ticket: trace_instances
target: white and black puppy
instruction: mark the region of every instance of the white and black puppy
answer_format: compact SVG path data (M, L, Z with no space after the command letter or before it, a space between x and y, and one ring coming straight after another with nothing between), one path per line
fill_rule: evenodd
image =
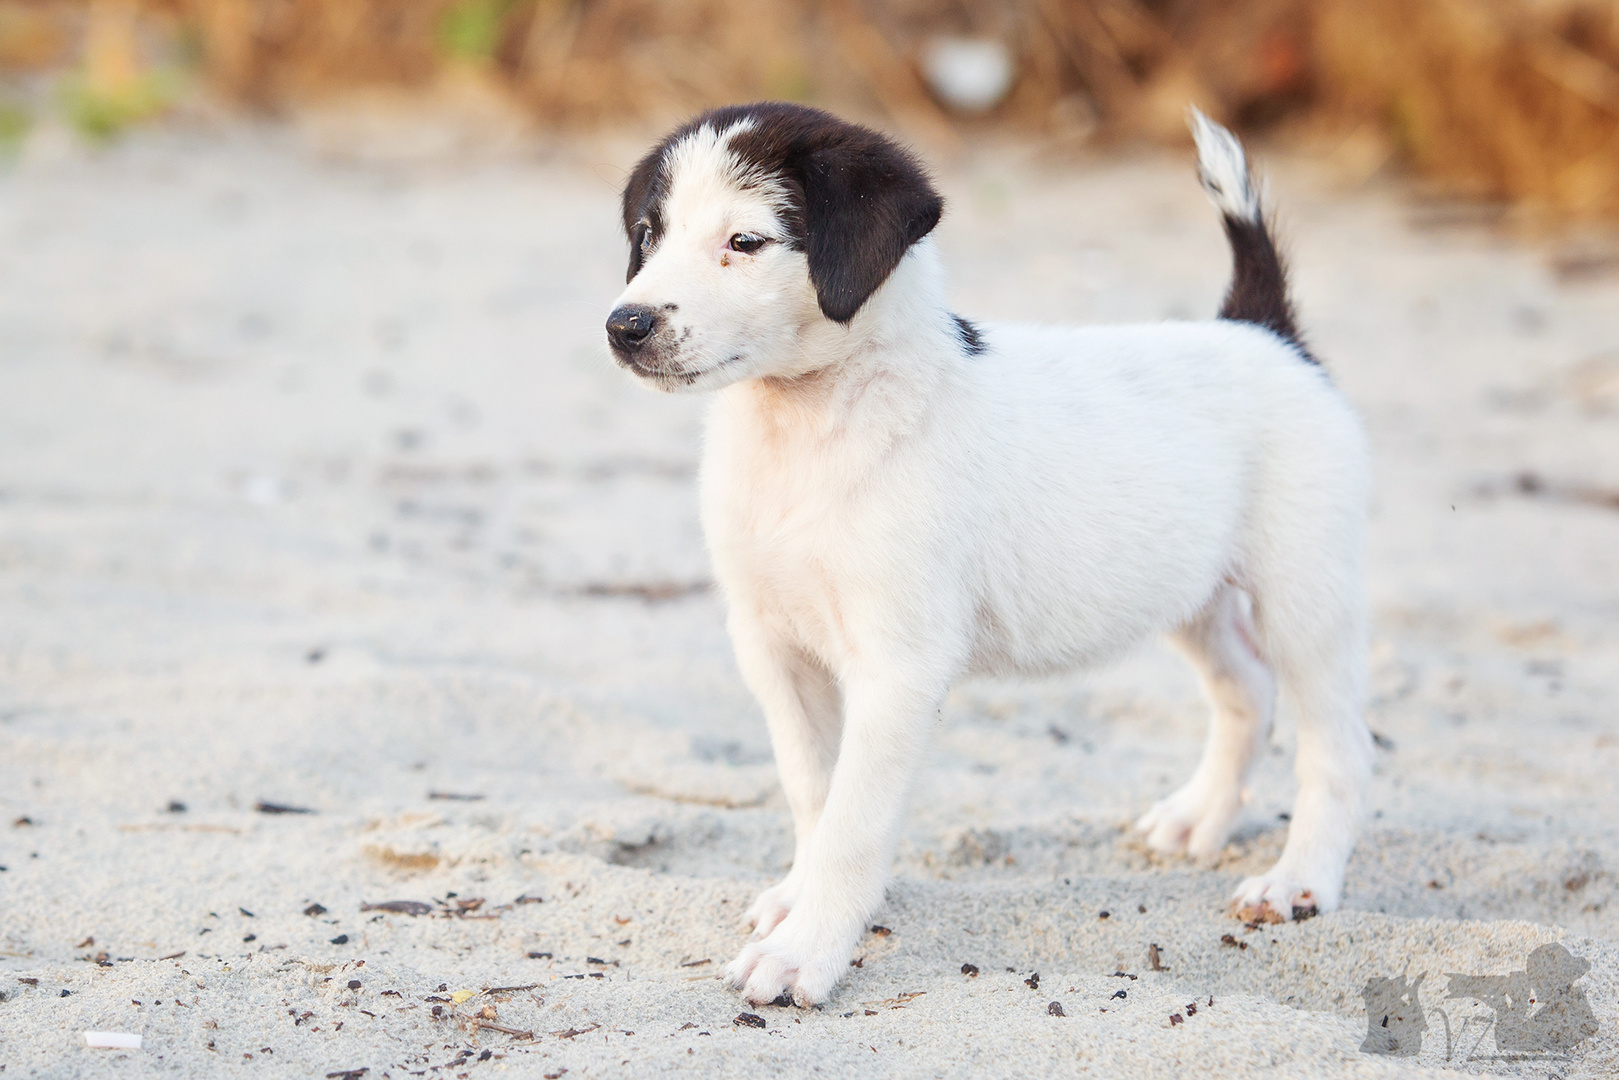
M1235 254L1235 276L1218 321L1068 329L971 323L950 312L933 241L943 202L914 158L883 136L808 107L764 104L716 109L675 130L637 165L623 193L623 222L631 243L627 285L606 325L614 356L641 380L664 391L716 390L701 465L702 517L742 674L764 709L797 835L792 871L753 903L754 936L726 972L751 1001L822 1002L832 993L883 893L909 786L948 688L963 675L1043 675L1108 661L1148 635L1167 634L1194 666L1214 712L1203 760L1185 786L1152 807L1138 823L1152 848L1204 857L1221 850L1245 797L1244 778L1270 727L1278 683L1298 715L1298 793L1285 850L1270 871L1242 882L1232 900L1247 917L1284 918L1337 906L1372 763L1363 710L1368 631L1362 572L1369 457L1359 420L1298 339L1283 273L1240 144L1228 131L1193 113L1202 182L1221 213Z

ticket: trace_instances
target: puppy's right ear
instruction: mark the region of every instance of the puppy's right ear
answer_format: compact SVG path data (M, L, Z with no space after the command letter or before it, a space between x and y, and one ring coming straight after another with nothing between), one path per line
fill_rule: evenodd
M623 226L630 245L626 282L632 280L641 269L645 254L661 230L661 216L658 211L663 192L662 164L667 144L661 144L639 162L626 183L622 198Z
M902 148L874 132L844 124L845 136L806 155L800 174L804 192L804 241L810 279L816 290L820 308L828 318L846 325L897 266L909 248L935 228L942 214L943 202L914 158Z

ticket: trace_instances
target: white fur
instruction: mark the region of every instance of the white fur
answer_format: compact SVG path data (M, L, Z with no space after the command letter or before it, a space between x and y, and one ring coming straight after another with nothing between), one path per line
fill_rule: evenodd
M1266 738L1278 683L1299 719L1298 796L1283 856L1268 872L1241 883L1233 902L1290 916L1295 906L1336 907L1372 758L1363 712L1367 627L1362 585L1362 530L1369 489L1367 451L1358 419L1320 370L1273 334L1251 325L1219 321L1076 329L989 325L986 356L967 356L954 332L933 242L921 240L846 327L821 316L802 255L776 243L749 257L724 249L734 232L780 235L771 193L740 187L721 131L682 147L664 211L668 231L618 301L668 310L670 350L640 375L662 389L716 389L700 470L702 515L742 674L764 709L798 840L791 873L754 903L755 938L726 971L751 1001L823 1002L831 993L882 896L909 786L948 687L964 675L1038 675L1105 662L1151 634L1168 634L1197 670L1215 713L1202 762L1187 785L1154 806L1139 823L1154 849L1205 856L1221 850L1237 813L1250 760ZM1242 154L1202 127L1203 169L1227 199L1250 200Z
M1225 215L1241 220L1258 222L1261 217L1261 192L1248 167L1241 143L1229 130L1215 123L1195 107L1188 110L1188 119L1198 151L1199 179L1214 205Z

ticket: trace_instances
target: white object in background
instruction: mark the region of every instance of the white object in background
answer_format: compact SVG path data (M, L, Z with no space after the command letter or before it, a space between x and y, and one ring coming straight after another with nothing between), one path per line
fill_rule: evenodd
M137 1034L110 1032L86 1031L83 1035L87 1046L91 1048L126 1049L140 1049L142 1045L142 1036Z
M931 40L924 46L921 55L922 71L932 91L951 108L970 113L986 111L1000 102L1011 87L1013 76L1013 61L1009 48L1000 40L980 38L939 37Z
M241 494L243 498L252 503L260 505L272 505L281 501L284 493L282 483L278 477L266 474L249 475L241 484Z

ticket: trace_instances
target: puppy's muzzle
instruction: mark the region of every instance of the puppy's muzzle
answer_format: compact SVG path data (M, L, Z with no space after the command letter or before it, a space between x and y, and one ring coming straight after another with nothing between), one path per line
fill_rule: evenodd
M621 359L629 360L650 340L660 324L656 314L651 308L641 305L624 305L614 310L607 319L606 328L610 344Z

